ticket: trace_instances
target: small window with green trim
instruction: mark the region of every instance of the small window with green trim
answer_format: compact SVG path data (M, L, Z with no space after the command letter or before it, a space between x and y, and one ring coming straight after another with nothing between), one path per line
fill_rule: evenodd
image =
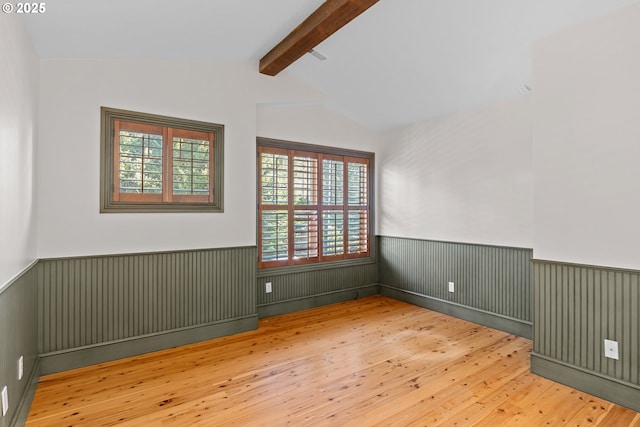
M224 129L223 125L102 107L101 170L101 212L188 212L197 211L222 212L223 208L223 147Z

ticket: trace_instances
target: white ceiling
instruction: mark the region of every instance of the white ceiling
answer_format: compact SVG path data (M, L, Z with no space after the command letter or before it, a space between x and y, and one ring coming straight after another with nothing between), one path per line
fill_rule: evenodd
M316 48L329 59L322 62L307 54L286 71L326 91L330 96L328 106L373 130L381 131L516 96L523 93L525 85L531 87L531 49L535 40L606 12L640 0L381 0L371 8ZM317 0L49 0L45 14L25 16L26 24L41 58L216 60L232 61L258 60L324 1Z

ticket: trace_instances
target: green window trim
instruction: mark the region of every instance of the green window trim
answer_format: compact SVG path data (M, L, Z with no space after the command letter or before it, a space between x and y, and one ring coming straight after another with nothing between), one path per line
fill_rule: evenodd
M100 213L204 212L223 213L224 179L224 125L105 107L101 107L100 190Z

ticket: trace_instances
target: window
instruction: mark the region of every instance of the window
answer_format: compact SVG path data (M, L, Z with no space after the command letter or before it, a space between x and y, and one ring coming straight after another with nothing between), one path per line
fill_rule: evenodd
M101 212L181 212L200 211L223 212L223 147L224 129L223 125L195 121L101 107Z
M259 268L286 266L370 257L372 221L371 202L372 185L370 177L373 159L373 154L270 140L258 139L258 236Z

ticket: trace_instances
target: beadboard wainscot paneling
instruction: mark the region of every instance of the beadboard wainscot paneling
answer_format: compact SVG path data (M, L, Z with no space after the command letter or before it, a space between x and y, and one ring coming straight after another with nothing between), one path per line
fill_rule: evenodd
M214 338L257 328L256 297L255 293L257 254L255 246L217 249L117 255L41 260L38 266L38 347L41 357L42 374L46 374Z
M528 338L532 336L532 249L448 242L381 236L379 240L380 293L384 295ZM451 280L455 285L455 293L448 292L448 284Z
M7 387L9 405L7 415L0 418L0 427L22 425L26 422L27 416L35 391L40 374L39 362L37 350L37 324L36 320L37 302L37 262L34 262L8 283L0 287L0 387ZM23 355L23 378L18 381L18 358Z
M640 271L536 260L534 264L535 326L533 352L531 358L531 371L537 374L606 399L640 412ZM619 361L604 357L604 338L619 342Z
M260 270L258 274L257 287L258 312L260 317L266 317L310 308L378 294L378 269L375 261L361 264L342 266L335 266L328 268L317 266L301 271L275 274L267 269ZM266 293L264 285L268 282L272 282L272 293Z

